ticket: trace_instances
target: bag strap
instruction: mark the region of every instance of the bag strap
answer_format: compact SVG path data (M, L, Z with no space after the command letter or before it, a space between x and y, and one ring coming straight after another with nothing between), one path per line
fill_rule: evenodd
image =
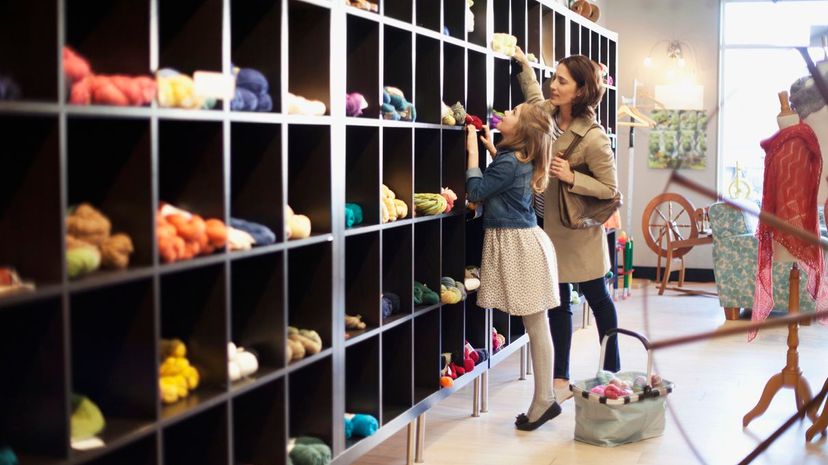
M567 160L571 154L585 136L593 129L597 127L601 127L596 123L593 123L591 127L584 133L584 136L579 136L573 132L574 136L575 137L561 157L565 160Z

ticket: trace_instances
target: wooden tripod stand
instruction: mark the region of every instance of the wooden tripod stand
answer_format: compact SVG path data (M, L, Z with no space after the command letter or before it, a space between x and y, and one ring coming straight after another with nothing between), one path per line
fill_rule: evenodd
M793 322L788 325L787 352L787 363L780 373L774 374L766 384L760 399L756 406L743 417L743 428L747 426L753 419L761 415L766 411L777 392L784 387L794 389L797 408L799 410L812 399L812 393L810 387L799 366L798 347L799 342L798 335L798 322ZM793 263L790 273L789 314L799 314L799 287L800 275L798 265ZM818 405L806 412L809 418L816 423L816 416ZM828 417L824 420L828 423Z

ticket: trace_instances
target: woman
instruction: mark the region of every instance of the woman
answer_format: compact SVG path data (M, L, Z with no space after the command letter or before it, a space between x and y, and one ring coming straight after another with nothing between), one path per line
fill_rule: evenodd
M549 112L537 105L523 104L508 112L497 126L503 137L496 151L487 127L480 138L494 159L483 174L478 165L478 142L474 126L467 126L467 197L469 201L483 204L484 238L477 305L483 308L495 308L510 314L522 316L525 327L529 335L532 359L536 371L533 400L527 412L518 416L515 423L518 430L532 431L562 412L552 386L552 344L546 310L559 305L556 258L552 243L542 229L538 227L532 207L533 193L545 191L548 182L553 140L551 136L552 120Z
M606 199L612 198L617 190L617 170L609 139L601 127L594 127L596 106L600 103L604 90L599 66L585 55L569 56L560 61L550 87L550 100L544 100L539 83L523 51L517 48L514 58L523 66L518 78L527 102L540 105L553 116L554 134L559 134L553 147L555 155L551 165L549 182L542 204L548 207L543 215L543 225L557 252L561 305L548 313L555 352L554 387L558 401L562 402L572 396L569 390L569 360L572 332L572 317L569 282L578 284L594 314L600 340L610 329L618 327L616 309L607 289L605 277L611 266L605 231L603 227L576 230L563 226L558 210L560 182L574 194ZM609 341L603 369L616 372L620 369L617 340L614 335ZM561 156L577 136L583 137L566 161ZM592 176L574 171L570 167L585 164Z

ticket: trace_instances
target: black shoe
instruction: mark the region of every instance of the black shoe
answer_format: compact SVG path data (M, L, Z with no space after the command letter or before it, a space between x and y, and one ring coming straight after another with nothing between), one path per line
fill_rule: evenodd
M538 428L549 420L553 419L561 413L561 406L555 401L535 422L531 422L525 414L518 415L515 424L517 429L523 431L532 431Z

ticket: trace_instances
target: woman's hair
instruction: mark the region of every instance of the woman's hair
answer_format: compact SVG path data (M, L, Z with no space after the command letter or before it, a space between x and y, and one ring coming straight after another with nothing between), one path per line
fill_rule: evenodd
M559 65L565 65L576 84L576 88L581 94L576 93L572 103L572 117L578 117L585 115L593 116L596 108L603 96L605 90L601 76L601 70L599 65L589 58L583 55L573 55L560 60Z
M552 160L553 132L553 124L552 117L549 112L539 105L535 104L523 103L518 116L518 120L513 134L504 137L498 145L499 148L507 148L515 151L516 158L522 163L533 163L532 189L538 193L545 191L548 184L548 175Z

